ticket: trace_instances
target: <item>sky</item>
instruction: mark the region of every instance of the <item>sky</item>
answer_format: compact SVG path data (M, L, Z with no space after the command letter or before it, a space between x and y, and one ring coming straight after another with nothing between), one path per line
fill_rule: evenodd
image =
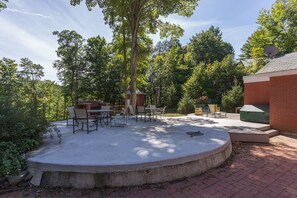
M101 10L97 7L89 11L83 2L78 6L70 6L70 0L8 0L7 9L0 12L0 58L5 57L18 61L22 58L27 57L35 63L40 64L44 67L45 79L57 81L56 71L52 66L54 61L58 59L56 52L58 47L57 40L57 36L52 34L53 31L74 30L80 34L86 39L95 36L99 35L105 38L110 43L112 39L112 30L105 24ZM257 18L261 9L270 9L275 0L200 0L194 14L189 18L172 15L162 19L169 22L179 24L185 31L183 36L179 39L184 46L189 43L192 36L204 30L206 30L212 25L220 28L223 34L223 40L232 44L235 50L236 57L241 53L240 49L247 39L257 28ZM151 35L155 45L159 40L159 35Z

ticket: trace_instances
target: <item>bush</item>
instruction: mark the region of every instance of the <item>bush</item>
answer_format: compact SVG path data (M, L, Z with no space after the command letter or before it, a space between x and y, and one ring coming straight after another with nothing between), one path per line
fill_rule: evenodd
M7 176L16 175L18 174L22 167L22 160L20 160L20 155L16 147L16 145L11 142L1 142L0 145L0 176Z
M3 107L1 104L0 113L0 139L4 142L11 142L16 145L18 150L21 154L30 151L38 146L41 141L42 134L47 126L47 123L42 122L36 119L27 111L23 109L15 107Z
M22 140L21 140L16 143L18 150L21 153L25 153L29 151L33 150L38 147L39 143L37 140L27 138Z
M27 127L24 123L15 123L14 126L10 125L10 127L6 127L10 124L6 124L4 129L0 129L0 139L4 141L5 142L11 142L16 145L17 149L21 154L30 151L38 146L41 141L41 136L42 132L39 132L40 130L32 128Z
M21 155L37 147L41 141L41 139L44 129L48 125L40 119L37 119L32 116L31 112L22 106L17 104L13 105L8 103L8 99L5 101L0 99L0 141L1 139L0 148L0 176L10 176L17 175L18 173L25 164L25 160L21 160Z
M222 100L222 106L224 111L231 112L235 112L235 108L243 105L243 100L244 96L242 88L240 85L235 85L231 87L231 89L224 94L223 93Z
M179 101L178 106L178 107L177 111L182 114L194 113L192 112L194 112L195 102L193 99L192 100L188 94L184 94L183 98Z

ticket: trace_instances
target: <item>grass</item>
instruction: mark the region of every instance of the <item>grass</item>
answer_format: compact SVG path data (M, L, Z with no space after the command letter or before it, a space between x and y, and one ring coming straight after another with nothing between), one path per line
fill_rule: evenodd
M177 117L186 116L186 114L174 113L167 113L162 116L167 117Z

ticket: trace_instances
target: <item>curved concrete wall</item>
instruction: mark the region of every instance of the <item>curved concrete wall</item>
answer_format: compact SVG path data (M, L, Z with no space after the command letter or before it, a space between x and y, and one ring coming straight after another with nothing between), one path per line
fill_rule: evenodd
M226 144L215 150L191 156L187 156L186 160L181 158L179 163L179 159L173 159L175 163L163 161L161 162L156 162L145 168L129 171L118 171L110 169L109 171L101 172L97 172L94 170L79 172L81 171L75 171L75 168L67 167L54 167L54 166L46 168L46 164L37 164L31 163L29 170L35 180L31 182L36 185L38 184L55 187L63 187L86 188L103 187L107 186L112 187L139 185L151 183L157 183L175 180L184 178L200 174L208 170L216 167L220 165L231 155L232 149L232 145L230 139Z

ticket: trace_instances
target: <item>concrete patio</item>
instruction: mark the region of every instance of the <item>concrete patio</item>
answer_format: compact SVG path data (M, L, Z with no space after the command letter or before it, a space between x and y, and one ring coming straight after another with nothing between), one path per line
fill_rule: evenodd
M202 119L190 117L168 118L160 119L156 121L149 122L129 120L127 127L115 127L105 126L87 134L86 131L77 131L74 135L72 132L72 127L67 127L65 121L53 123L60 129L63 135L63 140L60 145L57 140L45 141L43 146L31 154L27 161L30 173L34 176L32 182L35 185L44 185L83 188L89 188L107 186L120 186L139 185L149 183L156 183L180 179L198 174L220 165L230 156L232 148L229 135L226 129L213 125L218 122L208 119Z
M156 183L180 179L198 174L204 172L221 164L228 158L231 152L231 140L241 141L262 142L269 142L269 135L261 130L263 129L268 130L270 125L245 122L235 119L224 119L220 118L198 117L193 115L189 115L185 117L165 118L150 122L145 122L141 121L137 122L133 119L129 120L126 128L105 126L88 134L84 131L79 131L74 134L72 132L72 127L67 127L65 121L61 121L53 123L59 128L63 135L63 141L61 145L55 140L46 141L42 147L36 151L31 153L28 163L30 172L34 175L32 183L36 185L65 186L65 187L88 188L106 186L120 186L139 185L147 183ZM100 183L96 182L100 176ZM84 180L76 179L84 177ZM195 134L200 132L203 134Z

